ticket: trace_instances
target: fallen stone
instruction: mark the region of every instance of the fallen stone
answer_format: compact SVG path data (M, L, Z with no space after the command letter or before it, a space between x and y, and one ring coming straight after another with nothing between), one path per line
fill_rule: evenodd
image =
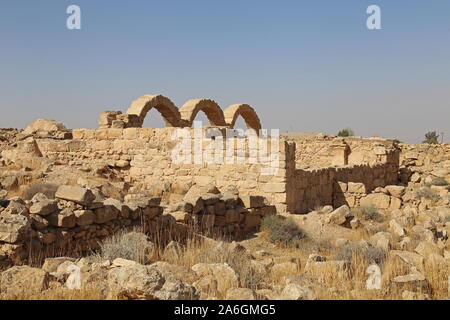
M70 186L64 185L59 187L55 195L56 199L57 198L74 202L84 206L89 206L95 199L95 197L91 190L87 189L77 186Z

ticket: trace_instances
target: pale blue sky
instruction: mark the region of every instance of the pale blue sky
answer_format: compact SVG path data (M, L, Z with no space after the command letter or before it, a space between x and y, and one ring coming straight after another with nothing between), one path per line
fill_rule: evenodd
M54 118L72 128L97 126L98 113L105 110L126 110L131 101L143 94L165 94L180 107L187 99L207 97L216 100L222 107L243 102L251 104L258 112L265 128L278 128L283 131L336 133L342 127L351 127L359 136L379 135L411 142L421 141L425 132L431 130L444 131L448 142L450 137L450 0L370 0L265 1L261 0L229 1L197 0L185 1L28 0L0 0L0 127L24 127L36 118ZM66 7L72 4L80 5L82 12L82 30L72 32L66 28ZM366 28L366 7L371 4L379 4L382 10L382 30L370 31ZM157 112L150 112L148 125L156 125L162 121Z

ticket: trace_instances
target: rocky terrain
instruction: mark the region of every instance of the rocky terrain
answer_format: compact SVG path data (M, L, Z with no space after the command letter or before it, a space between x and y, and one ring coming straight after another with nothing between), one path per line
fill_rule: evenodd
M72 138L72 133L61 124L41 119L24 130L0 129L0 299L231 299L247 300L391 299L419 300L448 299L450 290L450 145L398 145L401 150L398 184L375 188L369 193L362 182L336 182L346 204L334 207L330 205L318 206L305 215L280 212L263 197L243 195L237 187L220 188L210 183L201 186L195 184L181 185L182 195L162 198L150 190L140 190L121 178L121 169L113 166L76 167L43 157L27 157L32 152L38 153L34 139L64 140Z

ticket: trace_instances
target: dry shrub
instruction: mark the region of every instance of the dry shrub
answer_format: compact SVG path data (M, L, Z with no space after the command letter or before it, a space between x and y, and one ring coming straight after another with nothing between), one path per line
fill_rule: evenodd
M159 259L172 264L184 266L191 268L194 265L198 263L227 263L237 273L241 287L255 289L259 289L262 282L265 279L266 275L253 268L252 269L251 258L245 251L234 250L228 249L226 243L219 243L216 241L205 241L204 239L192 237L186 241L186 245L180 248L178 254L174 255L173 252L161 252Z
M372 206L362 206L353 210L353 214L357 217L362 220L369 220L377 222L382 222L385 220L383 215L379 213L378 209Z
M285 247L295 247L299 246L300 241L306 237L305 233L299 228L293 219L289 218L285 218L278 215L270 215L263 218L261 222L261 230L267 233L269 242L280 244Z
M148 240L147 236L143 233L135 231L129 232L125 231L121 231L107 238L100 243L100 248L98 252L93 254L89 259L96 261L108 260L112 261L117 258L132 260L142 264L148 263L154 250L154 245L150 242Z
M363 246L357 243L351 242L349 244L343 245L335 255L335 259L339 260L352 261L356 257L362 258L370 264L375 263L381 266L385 261L386 257L386 253L380 248L375 246Z
M429 186L448 186L449 184L449 182L445 179L441 177L434 177L431 181L431 182L426 185Z
M434 190L428 187L423 187L419 189L418 189L415 194L416 198L420 199L423 198L430 200L435 202L439 200L440 198L439 194Z
M449 294L448 291L448 283L449 279L448 272L448 266L444 263L440 263L433 259L426 259L424 265L424 275L428 282L430 286L433 299L448 299Z

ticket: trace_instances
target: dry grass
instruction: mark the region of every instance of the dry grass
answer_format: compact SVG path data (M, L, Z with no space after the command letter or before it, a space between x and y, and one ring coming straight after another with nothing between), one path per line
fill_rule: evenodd
M0 296L0 300L67 300L103 300L105 297L101 290L101 286L95 283L91 283L80 290L70 290L61 285L53 285L48 289L39 293L35 293L27 291L14 292L14 294L9 295L4 295Z
M132 260L142 264L148 263L151 259L154 253L154 247L148 240L147 236L143 233L136 230L131 232L123 231L117 233L104 240L100 243L100 249L88 258L92 261L101 261L108 260L112 261L117 258Z
M172 264L189 268L198 263L227 263L234 269L239 279L239 286L244 288L259 289L274 289L277 295L286 284L286 276L297 276L304 279L304 269L308 256L313 253L326 256L328 260L346 260L348 264L344 272L337 271L335 267L331 264L320 270L320 274L313 277L314 288L318 300L330 299L335 300L351 299L356 300L401 300L404 288L392 285L391 280L396 276L409 274L411 270L394 258L390 257L385 258L385 254L374 249L361 248L352 245L342 248L337 248L326 242L315 242L307 238L301 240L298 247L286 247L280 244L273 246L262 237L258 238L254 245L270 253L270 256L282 258L278 263L289 262L273 271L269 268L255 268L252 262L253 258L244 250L231 249L226 244L199 236L192 236L182 245L173 250L164 250L162 246L156 246L151 253L142 249L142 240L139 236L137 241L123 241L126 233L111 238L97 254L97 258L103 259L108 258L121 257L139 261L165 261ZM80 290L69 290L60 285L54 286L37 295L24 293L14 299L49 300L93 300L104 299L104 294L101 290L101 285L92 284ZM427 293L434 299L447 299L447 269L434 263L426 262L424 268L423 273L428 281L431 291ZM382 290L368 290L365 285L368 278L367 269L372 263L376 263L380 266L382 278ZM217 298L224 299L227 289L232 287L232 283L217 293ZM251 247L252 251L259 249Z

